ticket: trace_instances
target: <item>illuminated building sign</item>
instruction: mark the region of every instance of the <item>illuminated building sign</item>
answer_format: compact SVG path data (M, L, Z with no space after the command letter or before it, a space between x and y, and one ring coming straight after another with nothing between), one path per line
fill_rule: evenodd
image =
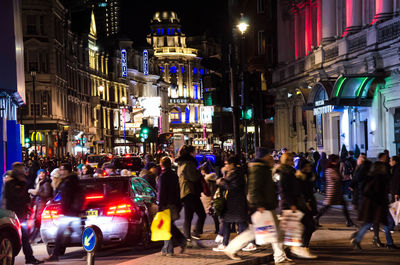
M200 107L200 120L202 124L211 124L212 122L212 118L214 110L214 107L212 106L204 106Z
M123 49L121 51L121 61L122 73L122 77L127 77L127 60L126 51L127 50Z
M334 106L332 105L326 105L328 106L323 106L315 108L314 107L314 111L313 109L314 116L327 113L332 112L334 110Z
M144 75L148 75L149 73L148 58L148 51L145 49L143 52L143 71Z

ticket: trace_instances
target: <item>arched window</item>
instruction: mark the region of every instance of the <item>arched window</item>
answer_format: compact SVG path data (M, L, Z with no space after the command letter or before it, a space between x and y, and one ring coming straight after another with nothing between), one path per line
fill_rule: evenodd
M189 123L190 121L190 109L188 105L185 110L185 123Z
M170 122L173 123L181 123L181 112L180 108L176 106L172 110L171 108L170 115Z

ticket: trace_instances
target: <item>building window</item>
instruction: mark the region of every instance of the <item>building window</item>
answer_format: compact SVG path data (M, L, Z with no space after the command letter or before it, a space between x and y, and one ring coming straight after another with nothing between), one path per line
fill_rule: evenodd
M265 0L257 0L257 13L260 14L264 13L265 11Z
M37 27L36 20L36 16L32 15L27 15L27 20L26 18L27 24L27 34L36 35L37 33Z
M264 55L265 53L266 44L265 41L265 32L263 31L258 31L258 55Z
M184 73L185 71L185 69L183 65L181 68L181 73Z
M196 75L197 75L197 68L193 68L193 74Z
M197 101L198 97L198 85L196 84L194 84L194 99L196 99Z
M200 75L203 75L204 73L204 71L201 67L200 69L199 72L200 70Z
M175 73L173 74L177 73L177 68L175 66L171 66L170 69L170 73Z
M187 107L185 109L185 123L189 123L190 121L190 109L191 108Z
M170 119L171 123L181 123L181 112L179 108L178 107L174 107L170 112Z
M198 108L199 107L195 106L195 112L194 115L196 124L198 121Z

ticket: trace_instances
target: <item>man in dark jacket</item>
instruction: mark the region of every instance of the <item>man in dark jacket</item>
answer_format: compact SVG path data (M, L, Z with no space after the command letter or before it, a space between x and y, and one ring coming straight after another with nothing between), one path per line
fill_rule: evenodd
M169 157L163 157L160 161L162 171L158 179L157 186L157 199L159 203L159 211L162 211L166 209L170 209L171 215L171 239L164 241L164 245L161 251L163 255L169 256L173 255L173 250L174 246L181 246L182 252L186 249L186 239L176 226L175 227L174 221L179 219L179 213L181 209L180 192L178 178L177 174L171 169L172 163Z
M83 202L82 191L79 184L79 179L77 175L72 172L71 164L67 163L62 163L59 169L62 180L58 189L60 195L61 209L64 216L60 221L57 233L54 251L50 257L45 261L58 261L58 256L61 255L61 250L64 246L64 243L66 239L65 232L69 230L72 222L76 222L80 221L79 214L82 207Z
M258 211L262 212L266 210L271 211L274 217L276 225L278 221L275 210L278 204L276 196L275 185L272 179L272 172L271 170L274 164L273 156L271 156L272 150L260 146L256 151L256 159L249 163L248 173L249 171L248 194L248 204L252 212L253 211ZM223 252L232 259L237 260L241 258L237 256L237 252L249 243L256 239L252 229L248 229L240 234L231 241ZM285 253L283 250L282 236L279 230L278 232L279 236L279 243L272 243L272 247L274 252L274 259L276 264L281 263L290 262L291 260L287 258Z
M23 252L25 256L26 264L39 264L44 262L38 260L33 256L33 252L29 242L29 237L27 229L27 216L30 210L29 208L30 198L28 192L28 185L25 173L25 168L24 164L19 162L15 162L12 166L12 170L11 174L5 180L4 195L5 205L7 210L10 210L15 212L21 223L22 240L22 244Z

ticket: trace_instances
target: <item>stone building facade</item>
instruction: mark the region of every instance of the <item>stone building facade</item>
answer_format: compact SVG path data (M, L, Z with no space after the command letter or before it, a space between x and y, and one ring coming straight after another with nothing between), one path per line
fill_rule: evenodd
M389 150L391 154L396 154L400 146L400 114L399 51L398 42L400 37L399 18L400 0L304 0L302 1L278 1L278 64L273 73L273 88L277 96L275 107L275 148L286 147L294 152L307 151L311 146L327 153L339 153L344 144L348 150L358 149L373 158L385 149Z
M25 106L20 109L19 115L25 127L25 134L37 142L36 150L40 153L47 156L62 156L68 152L72 154L91 152L92 153L111 152L115 139L119 134L120 127L113 127L113 118L127 102L127 90L128 86L121 74L121 53L117 50L112 53L104 51L97 41L97 31L93 12L86 12L81 22L74 19L58 0L42 1L22 0L22 16L25 52L25 73L27 102ZM30 74L34 69L36 73L35 82L35 102L33 102L33 80ZM36 116L37 134L34 136L34 116ZM31 146L30 151L35 149Z

